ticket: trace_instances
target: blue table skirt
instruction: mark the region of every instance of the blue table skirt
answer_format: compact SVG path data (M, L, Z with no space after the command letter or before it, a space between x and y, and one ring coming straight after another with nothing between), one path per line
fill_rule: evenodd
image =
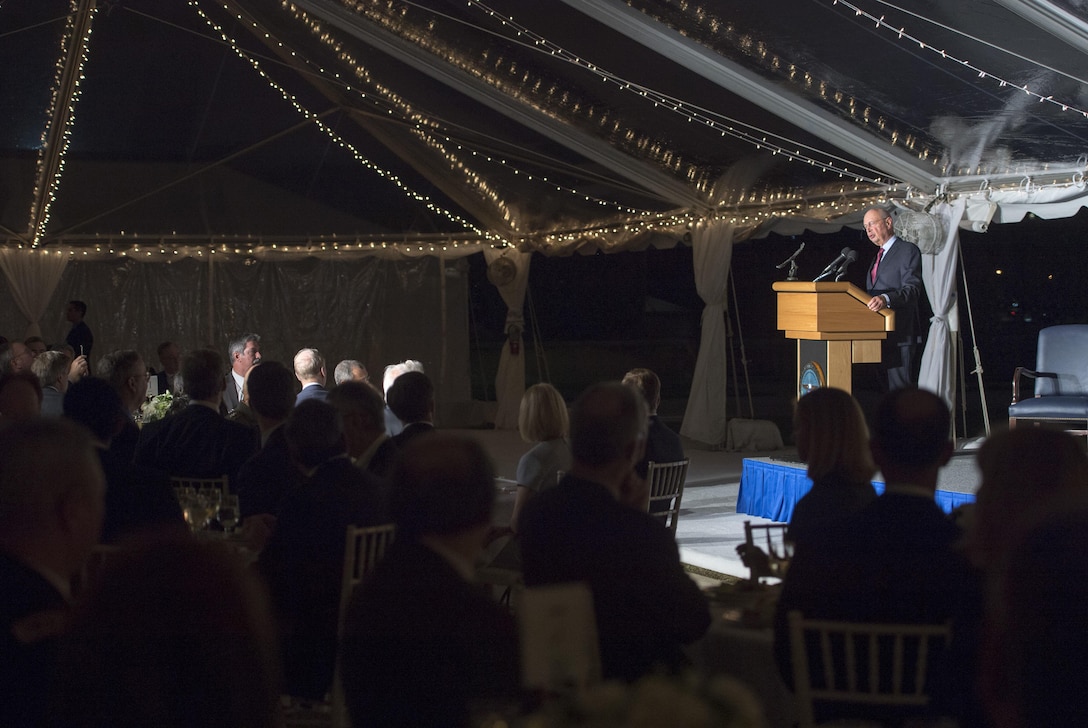
M742 513L785 523L789 522L796 504L812 486L803 464L783 461L772 461L764 459L744 459L736 511ZM935 494L935 501L946 513L963 504L975 501L974 494L939 490ZM885 485L882 481L872 481L877 493L883 493Z

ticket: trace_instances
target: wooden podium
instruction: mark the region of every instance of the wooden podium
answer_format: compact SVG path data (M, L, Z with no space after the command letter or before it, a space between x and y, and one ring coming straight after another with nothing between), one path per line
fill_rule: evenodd
M852 388L852 365L858 363L879 363L881 359L881 343L894 328L895 314L886 308L876 313L868 309L869 294L848 282L817 282L781 281L773 284L773 290L777 292L777 328L798 342L797 357L798 393L819 386L832 386L850 392Z

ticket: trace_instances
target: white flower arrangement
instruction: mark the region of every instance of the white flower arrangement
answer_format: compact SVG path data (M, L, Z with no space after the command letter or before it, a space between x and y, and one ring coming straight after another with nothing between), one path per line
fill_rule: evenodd
M174 403L174 397L170 391L166 391L151 398L141 405L141 416L144 423L151 422L162 419L170 410Z

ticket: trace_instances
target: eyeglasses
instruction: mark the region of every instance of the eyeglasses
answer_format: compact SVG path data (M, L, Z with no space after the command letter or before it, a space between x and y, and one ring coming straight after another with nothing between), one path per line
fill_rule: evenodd
M863 225L864 229L868 231L869 230L876 226L881 225L890 220L892 218L882 218L878 221L866 222Z

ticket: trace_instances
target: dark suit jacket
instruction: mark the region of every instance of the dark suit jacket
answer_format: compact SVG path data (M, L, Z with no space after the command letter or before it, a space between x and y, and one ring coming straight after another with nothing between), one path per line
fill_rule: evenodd
M157 381L158 393L161 394L167 391L174 392L173 387L169 386L167 375L165 371L157 373L155 376ZM175 375L175 383L176 379L177 375Z
M220 410L222 414L227 414L237 408L239 404L239 399L237 389L232 372L228 371L224 377L225 383Z
M390 438L394 446L399 450L403 449L410 441L417 437L433 432L435 429L432 424L423 422L417 422L407 426L398 434Z
M101 540L105 543L112 543L126 536L150 528L170 527L185 528L184 518L167 473L163 471L122 461L112 455L109 450L100 450L99 456L106 479L105 514Z
M417 542L397 540L355 595L347 613L342 659L345 696L355 725L421 727L468 726L469 706L479 700L515 698L518 688L517 634L512 618L478 587L465 581L443 557Z
M345 454L325 462L299 487L288 493L282 502L275 529L258 562L260 572L267 580L283 638L284 669L286 688L289 694L312 698L321 698L331 685L337 644L336 635L346 532L348 525L376 525L389 522L383 485L374 476L357 469Z
M680 646L698 639L710 625L709 609L703 594L682 568L673 534L648 514L619 503L604 486L568 475L557 485L540 493L527 504L519 527L525 581L528 586L581 581L588 583L592 593L600 641L603 677L634 680L659 666L675 670L686 664Z
M328 391L324 386L318 385L313 386L306 386L300 391L296 397L296 406L304 401L311 399L316 399L320 401L325 401L328 395Z
M663 423L657 415L652 415L649 420L645 456L635 469L641 477L646 477L649 462L663 463L683 460L685 456L680 437Z
M0 702L0 725L18 727L40 725L49 702L50 687L57 663L57 639L67 606L63 596L40 574L10 555L0 552L0 661L0 679L4 692Z
M255 514L277 514L286 495L302 483L303 476L291 458L288 444L281 424L271 432L263 448L243 464L239 471L236 486L232 489L239 497L240 514L243 519Z
M93 335L89 327L85 322L81 320L73 325L66 336L65 343L73 347L74 356L86 355L89 360L94 340Z
M976 585L967 564L955 545L962 534L931 498L892 491L885 493L843 523L842 529L829 530L823 543L810 542L794 554L777 606L775 624L775 651L783 678L792 685L792 668L789 655L787 613L794 609L812 617L861 622L888 622L938 624L956 619L967 605L977 602ZM817 717L821 720L852 716L839 708L823 709ZM943 656L935 652L931 665L936 670Z
M895 242L879 264L875 284L871 278L872 267L875 262L875 252L865 278L866 290L871 295L887 294L889 302L889 307L896 312L896 331L889 334L889 339L905 341L917 335L919 324L918 306L923 286L921 276L921 253L916 245L900 238L895 238Z
M227 475L233 485L243 463L256 452L259 441L256 431L225 419L213 409L198 403L192 403L180 411L161 420L158 426L152 429L145 428L146 437L142 437L136 453L136 464L163 470L172 476L212 478Z

